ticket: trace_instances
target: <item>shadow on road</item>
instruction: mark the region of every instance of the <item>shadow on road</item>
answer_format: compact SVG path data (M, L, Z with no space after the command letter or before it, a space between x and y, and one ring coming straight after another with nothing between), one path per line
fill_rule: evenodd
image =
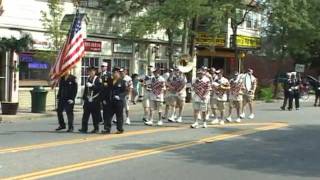
M311 126L294 126L287 128L258 133L234 139L199 145L174 151L165 156L165 158L181 159L190 163L203 163L215 166L222 166L228 168L247 171L256 171L261 173L307 177L320 177L320 144L318 138L320 131L320 126L316 125ZM167 141L169 142L160 142L156 144L144 144L139 142L119 145L114 149L134 149L138 150L172 144L174 143Z

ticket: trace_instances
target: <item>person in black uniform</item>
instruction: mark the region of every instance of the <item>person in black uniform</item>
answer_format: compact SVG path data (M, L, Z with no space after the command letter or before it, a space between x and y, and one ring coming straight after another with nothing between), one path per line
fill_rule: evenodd
M117 119L116 123L118 132L116 133L122 133L124 132L123 127L123 118L124 120L123 112L125 97L127 93L127 88L126 83L121 77L120 72L120 68L114 68L112 77L110 77L107 81L103 82L103 95L102 99L104 110L104 128L105 130L101 132L108 135L111 131L112 119L115 113Z
M296 77L297 76L293 73L290 78L288 83L289 89L289 108L287 108L291 111L293 108L293 100L295 100L295 106L296 110L299 110L300 106L299 100L300 96L300 92L299 90L300 84L300 80Z
M73 128L74 116L74 111L73 113L74 107L75 99L77 92L77 88L78 88L76 80L76 77L70 74L70 71L66 71L62 77L60 79L59 84L59 88L57 96L58 103L57 112L59 127L55 130L59 131L67 128L63 117L63 111L65 110L67 115L68 121L68 128L67 132L73 132L74 126Z
M97 71L94 67L90 67L88 71L89 71L89 76L87 82L85 86L83 97L84 102L83 109L84 110L82 118L82 128L78 131L82 133L87 133L88 127L88 123L90 115L91 115L93 123L94 129L90 132L93 133L98 133L99 131L99 121L101 118L101 103L100 99L101 87L101 83L99 77L96 75Z
M283 105L281 106L281 110L285 110L287 105L287 103L289 99L289 81L291 74L292 73L287 73L287 77L286 77L287 79L283 82L283 86L284 96Z
M111 72L108 71L108 66L110 65L106 62L102 62L101 66L101 70L99 74L100 75L98 75L102 83L107 82L108 79L112 76ZM100 117L99 122L102 124L104 124L103 118L105 117L101 117L101 114ZM105 113L105 108L103 108L103 104L102 104L103 116Z

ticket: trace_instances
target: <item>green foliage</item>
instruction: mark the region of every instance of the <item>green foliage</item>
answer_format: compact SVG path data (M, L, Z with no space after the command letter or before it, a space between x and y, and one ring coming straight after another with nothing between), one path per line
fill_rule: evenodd
M14 51L18 53L30 49L31 46L33 41L31 36L29 34L25 34L20 38L18 39L14 37L9 38L5 38L5 37L0 38L0 49L6 51Z
M315 58L319 58L319 51L317 43L320 39L320 33L318 30L320 27L320 18L318 14L320 9L320 5L318 0L283 0L279 1L273 0L266 0L265 5L266 9L265 12L267 20L267 25L264 30L265 30L267 37L267 43L272 43L272 48L266 49L268 55L281 59L287 56L293 57L297 62L302 63L307 63L311 61Z
M51 51L47 52L37 52L35 56L40 59L48 60L50 63L50 61L54 61L58 50L60 49L66 36L66 32L62 29L61 23L63 18L63 9L62 0L49 0L48 2L48 6L49 12L41 11L42 16L41 21L43 25L43 27L46 31L46 34L51 45Z
M261 88L258 93L259 93L259 99L260 99L266 102L272 102L273 96L273 88L271 87L264 87L266 88Z

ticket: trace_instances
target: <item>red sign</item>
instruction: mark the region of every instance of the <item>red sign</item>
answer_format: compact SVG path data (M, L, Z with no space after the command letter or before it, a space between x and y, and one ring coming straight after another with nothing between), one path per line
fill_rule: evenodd
M85 45L85 51L96 52L101 52L102 44L101 42L93 41L86 40L84 41Z

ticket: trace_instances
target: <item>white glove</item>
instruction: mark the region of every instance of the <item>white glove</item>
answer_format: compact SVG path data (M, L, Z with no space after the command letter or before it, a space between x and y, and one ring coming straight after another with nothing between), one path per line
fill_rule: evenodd
M86 83L87 87L92 87L94 85L92 83L88 82Z
M104 100L103 103L105 105L108 103Z
M74 102L74 101L70 99L71 100L66 101L70 104L73 104Z
M120 100L120 97L117 95L116 95L113 97L117 100Z
M320 90L320 87L318 87L318 90Z

